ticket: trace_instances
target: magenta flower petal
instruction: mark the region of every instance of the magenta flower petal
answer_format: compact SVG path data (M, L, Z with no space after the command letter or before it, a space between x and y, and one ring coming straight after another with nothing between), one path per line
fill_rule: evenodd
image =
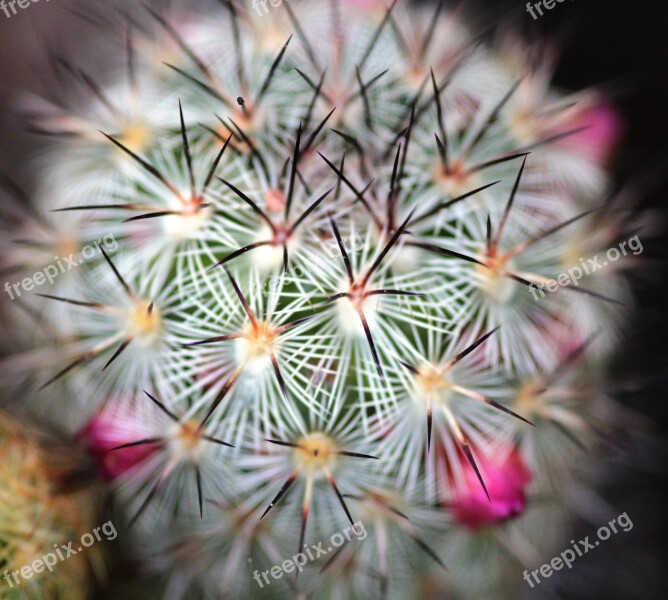
M149 437L149 433L138 424L138 419L133 418L135 412L128 408L116 406L117 402L112 402L100 410L78 433L76 437L84 446L97 463L100 477L107 481L111 481L124 474L156 452L158 448L156 445L145 445L117 450L111 450L118 446Z
M490 495L491 501L487 497L472 467L467 462L464 466L466 484L456 491L455 496L450 505L456 520L462 525L476 532L483 527L497 524L522 514L527 506L526 489L532 477L519 450L515 449L501 460L479 457L477 462Z
M580 151L602 165L607 165L612 157L621 139L623 131L623 123L618 111L608 104L598 103L578 112L571 124L572 129L584 129L560 141L561 145Z

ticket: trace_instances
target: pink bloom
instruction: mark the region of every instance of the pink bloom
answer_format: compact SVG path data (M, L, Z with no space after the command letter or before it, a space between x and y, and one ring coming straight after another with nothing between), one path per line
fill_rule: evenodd
M476 460L491 499L488 499L473 469L465 458L464 467L466 484L456 491L450 506L457 521L469 529L476 531L486 526L498 524L523 513L527 504L526 489L532 478L519 449L515 448L506 456L501 459L488 459L477 455Z
M614 153L623 133L623 124L619 113L610 105L599 103L578 111L569 125L573 129L584 128L580 131L563 139L561 144L582 152L601 165L607 165Z
M150 437L149 433L140 426L140 421L134 411L125 406L120 406L118 402L111 402L104 407L78 432L76 437L85 447L98 464L100 477L108 481L112 480L122 475L147 458L155 453L158 449L158 445L143 445L111 451L115 447Z

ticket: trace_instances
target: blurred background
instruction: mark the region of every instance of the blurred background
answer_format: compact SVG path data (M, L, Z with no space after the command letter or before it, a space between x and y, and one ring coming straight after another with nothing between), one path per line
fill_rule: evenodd
M618 514L626 511L635 528L580 559L573 571L559 572L560 580L553 578L559 598L637 598L645 600L668 597L666 569L668 529L666 452L663 441L667 423L668 357L666 351L668 335L666 235L643 240L647 269L637 274L635 282L639 308L634 317L627 341L620 350L610 376L618 400L647 418L647 433L640 439L627 439L620 431L620 451L610 458L612 474L602 494ZM620 183L637 176L652 182L639 200L642 207L652 210L663 232L668 214L668 48L666 33L668 26L668 3L659 1L630 2L622 0L566 0L534 21L522 0L477 0L460 4L482 31L488 26L509 25L521 30L529 39L552 38L562 49L555 84L571 90L603 85L625 121L624 141L614 163L614 172ZM45 140L26 131L11 109L21 91L51 89L57 93L57 85L51 75L50 51L59 52L76 62L104 60L109 41L101 38L100 32L73 14L70 9L79 3L93 9L96 1L42 0L8 18L0 11L0 172L10 173L30 191L32 183L26 168L31 156ZM134 585L132 565L125 565L111 577L121 588ZM130 12L142 8L136 0L99 1L106 10L115 5ZM577 538L590 534L593 526L583 522ZM545 597L546 590L538 590L528 597ZM122 593L114 588L107 597L120 598Z

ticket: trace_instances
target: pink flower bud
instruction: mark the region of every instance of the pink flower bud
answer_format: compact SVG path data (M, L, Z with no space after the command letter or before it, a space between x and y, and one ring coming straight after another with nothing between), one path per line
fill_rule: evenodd
M488 499L471 465L462 457L466 483L455 490L454 497L450 505L455 519L463 526L475 531L483 527L497 524L518 516L524 512L527 504L526 489L532 478L519 449L515 448L510 453L499 458L487 458L477 455L476 461L490 496Z
M606 166L614 154L622 136L623 130L623 123L620 115L612 106L602 103L596 103L578 111L569 124L570 129L577 129L582 128L582 130L565 138L559 143L563 146L576 150L586 155L599 164Z
M76 437L86 448L89 453L98 463L100 477L107 481L111 481L124 474L157 451L159 446L149 444L115 450L111 450L118 446L150 437L149 432L141 426L141 420L136 418L136 411L116 401L109 403L98 412L78 433Z

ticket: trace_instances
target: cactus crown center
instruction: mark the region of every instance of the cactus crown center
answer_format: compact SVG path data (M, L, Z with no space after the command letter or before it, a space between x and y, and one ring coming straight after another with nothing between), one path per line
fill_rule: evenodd
M338 445L328 436L324 433L316 432L303 437L297 442L297 446L293 451L293 460L298 470L314 476L325 476L335 467L339 453Z
M128 323L128 327L131 337L137 337L146 341L150 341L156 337L162 330L162 320L160 312L153 302L143 301L137 301L127 315Z
M435 399L441 399L444 401L449 397L452 387L452 383L443 371L431 364L425 363L418 369L418 373L415 377L415 385L420 396Z

